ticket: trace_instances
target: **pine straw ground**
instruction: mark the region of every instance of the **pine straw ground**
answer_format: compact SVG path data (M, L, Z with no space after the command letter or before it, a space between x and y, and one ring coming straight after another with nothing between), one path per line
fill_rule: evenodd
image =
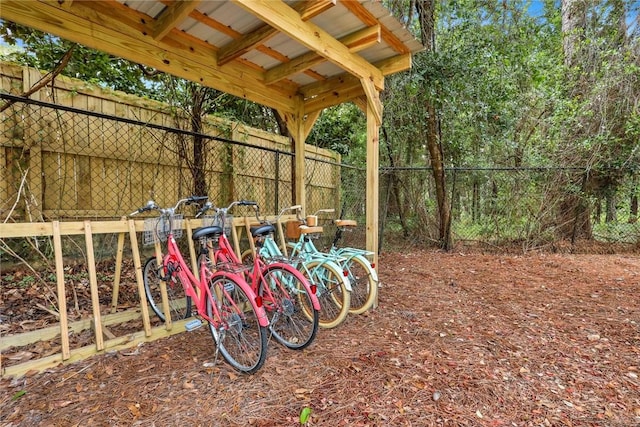
M97 356L85 361L14 380L4 378L0 383L0 424L7 426L108 426L237 426L300 426L300 412L307 407L312 410L307 426L639 426L640 418L640 257L633 255L470 255L415 251L409 254L387 253L380 256L380 307L366 315L352 316L335 330L321 330L313 346L302 352L287 351L272 342L266 366L254 376L239 375L220 359L213 366L211 340L205 328L140 346L136 349Z

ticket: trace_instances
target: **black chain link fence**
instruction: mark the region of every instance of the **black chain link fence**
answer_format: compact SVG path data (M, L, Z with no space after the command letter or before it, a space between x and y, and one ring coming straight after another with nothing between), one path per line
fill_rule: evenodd
M468 168L448 169L446 175L447 194L451 208L451 231L454 244L478 245L488 248L503 249L515 247L524 251L535 249L559 250L568 245L573 247L579 242L583 245L595 244L600 246L612 244L633 249L640 247L640 225L638 221L638 198L640 194L639 177L633 169L597 172L585 168ZM428 168L382 169L380 187L382 236L401 236L416 243L427 245L437 243L439 220L432 171ZM605 175L617 176L615 187L601 187ZM609 245L609 251L617 250L615 245Z
M178 198L193 194L206 194L218 207L238 199L257 200L263 214L273 214L294 203L293 153L281 149L286 145L256 143L254 135L236 132L230 127L207 125L205 134L179 129L180 119L169 122L166 115L141 112L138 120L1 94L5 106L1 114L3 161L0 165L0 206L3 221L36 221L58 219L118 219L153 199L161 206L173 205ZM550 248L578 240L640 246L640 226L637 221L638 176L631 171L617 171L615 191L598 189L601 176L580 168L481 169L469 168L447 170L447 192L451 205L452 243L523 249ZM381 168L380 173L380 247L398 241L430 246L437 244L439 218L430 168ZM326 153L307 153L305 182L307 214L331 207L335 213L320 215L320 224L325 226L327 235L320 245L329 246L335 230L330 220L338 217L357 220L359 227L351 233L345 233L344 244L364 248L366 168L339 164ZM33 243L21 245L27 252L33 250Z

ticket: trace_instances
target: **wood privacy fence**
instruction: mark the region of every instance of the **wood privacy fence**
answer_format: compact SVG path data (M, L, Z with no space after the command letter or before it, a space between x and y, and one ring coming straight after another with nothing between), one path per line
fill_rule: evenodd
M41 256L52 258L55 288L48 299L22 298L53 316L55 323L17 334L20 327L0 328L0 369L3 375L13 376L84 358L96 353L124 348L186 330L183 322L160 324L149 312L144 295L141 268L143 248L139 247L138 237L144 221L119 219L153 199L161 206L173 206L178 199L194 194L198 170L204 175L205 191L215 206L226 206L231 200L250 199L259 202L262 214L273 214L294 203L292 179L293 156L289 139L213 117L206 117L203 133L185 132L189 120L177 117L168 105L98 88L77 80L61 77L36 92L27 100L18 96L33 87L43 76L38 71L0 62L0 271L1 321L12 323L10 292L28 291L8 282L2 268L11 253L37 246ZM307 145L305 184L308 210L339 206L341 176L339 155ZM115 265L112 283L106 287L96 264L104 247ZM79 286L89 286L90 308L78 311L72 307ZM69 276L70 258L77 257L79 252L85 275L80 283ZM245 220L236 217L233 240L238 250ZM122 285L126 285L136 304L122 304ZM123 265L132 260L135 276L122 277ZM28 351L43 342L51 342L45 351ZM26 360L5 355L36 354ZM199 155L193 147L196 139L203 143ZM198 222L184 221L186 227L197 227ZM91 344L85 346L89 332Z
M152 198L162 205L168 205L181 197L194 194L198 179L204 180L204 189L212 201L221 205L235 199L252 199L258 201L265 212L275 212L280 208L293 204L292 156L290 139L214 117L205 117L203 133L195 134L185 130L190 122L165 104L99 88L74 79L57 77L53 86L46 86L30 96L31 102L18 102L5 96L0 105L11 103L0 115L0 209L4 219L10 215L14 220L37 221L45 219L118 218ZM321 207L338 206L340 179L339 154L308 145L305 153L307 169L305 180L308 205ZM0 93L16 95L26 92L43 77L38 70L0 63Z
M142 272L142 267L145 260L141 258L140 243L140 234L144 232L144 220L123 219L116 221L83 221L6 224L0 223L0 235L9 238L32 237L48 237L53 241L56 278L55 299L58 305L48 310L56 314L58 324L48 325L27 332L4 334L0 340L0 367L1 377L20 376L30 371L40 371L64 363L74 362L96 354L129 348L160 338L185 331L185 324L189 319L172 322L170 316L166 316L165 324L160 323L148 306L145 297ZM72 305L78 284L68 278L69 274L64 264L63 236L84 236L84 250L86 254L86 269L90 291L90 307L86 310L90 315L71 321L68 315L68 306ZM99 289L94 246L95 236L116 233L118 237L115 267L112 284L105 293L103 285ZM123 260L130 256L133 260L137 303L132 308L130 304L119 304L120 290L122 282ZM230 238L238 255L242 252L241 242L249 235L249 228L258 223L255 218L239 217L234 219ZM266 217L277 226L277 238L284 254L287 250L283 227L286 222L296 218L290 214L278 218L271 216ZM22 361L21 353L40 353L28 350L31 346L41 342L52 342L46 347L54 350L45 355L40 354ZM194 228L202 226L202 220L190 219L181 222L186 235L190 237ZM193 241L186 237L193 270L197 271L195 264L196 254ZM90 344L85 345L74 339L84 333L91 333ZM156 250L161 251L160 243L156 243ZM110 299L110 304L104 304L105 298ZM251 239L249 246L253 247Z

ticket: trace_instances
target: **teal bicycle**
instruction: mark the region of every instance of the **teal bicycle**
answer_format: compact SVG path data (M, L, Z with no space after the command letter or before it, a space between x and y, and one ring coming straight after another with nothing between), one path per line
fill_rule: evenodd
M339 263L342 269L347 273L351 288L351 296L349 313L356 314L362 314L371 308L377 300L378 282L378 277L374 266L367 257L373 256L373 252L351 247L341 247L337 244L342 240L343 232L357 226L356 220L337 219L333 221L337 228L336 233L327 254L334 257ZM312 239L301 238L294 245L294 253L320 254L325 253L318 250ZM321 209L302 220L299 208L296 213L298 219L308 226L318 226L318 214L327 213L334 213L335 209Z
M334 328L344 321L349 311L351 296L351 285L346 272L340 266L338 257L327 254L295 251L287 257L278 246L273 236L274 228L272 224L264 218L260 218L259 210L256 208L256 217L260 225L256 227L251 227L251 233L254 237L257 256L265 260L276 260L289 262L297 268L314 288L320 304L320 313L319 326L323 328ZM322 231L322 229L303 226L298 229L303 239L309 239L311 235ZM285 212L300 210L300 205L284 208L277 216L277 223ZM243 262L247 262L255 253L250 249L243 253Z

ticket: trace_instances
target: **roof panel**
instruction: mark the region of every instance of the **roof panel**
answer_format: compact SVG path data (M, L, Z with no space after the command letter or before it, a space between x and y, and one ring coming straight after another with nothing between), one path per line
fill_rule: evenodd
M180 0L100 0L65 2L45 0L31 0L27 14L21 0L1 0L0 18L12 20L106 52L138 62L285 111L293 106L292 99L305 91L305 86L339 75L369 76L378 88L384 86L382 72L371 65L388 58L398 57L397 66L388 67L389 73L411 66L405 54L421 51L423 47L382 5L379 0L339 0L333 5L314 0L223 1L219 0L203 0L192 3ZM382 29L381 41L373 45L364 38L358 52L351 52L339 43L344 36L377 25ZM285 6L300 10L307 6L305 18L332 37L328 38L310 38L305 26ZM357 96L357 90L350 86L345 90ZM344 79L345 84L353 84L354 79Z

